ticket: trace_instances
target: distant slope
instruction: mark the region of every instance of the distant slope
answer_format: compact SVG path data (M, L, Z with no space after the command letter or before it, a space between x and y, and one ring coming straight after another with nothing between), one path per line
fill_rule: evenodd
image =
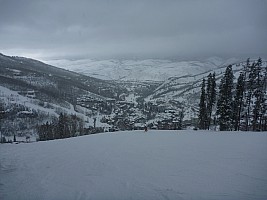
M223 66L237 61L237 59L230 59L225 61L217 57L213 57L204 61L185 61L163 60L154 59L140 60L118 60L114 59L110 60L95 60L91 59L73 60L51 60L46 62L55 66L63 68L83 74L102 79L106 80L141 81L164 81L171 77L176 76L188 76L193 75L215 69L221 66Z
M101 126L101 116L97 115L98 110L102 109L104 113L107 106L104 102L108 99L116 99L119 95L127 90L117 84L94 78L49 65L36 60L20 57L13 57L0 54L0 106L4 108L4 115L1 121L1 130L4 135L23 135L30 131L36 132L36 126L46 122L51 121L61 113L64 113L76 115L83 119L88 125L93 126L93 121L88 119L92 114L97 120L96 125ZM77 101L82 99L89 100L95 103L98 107L81 107L82 103Z
M209 73L214 72L216 73L217 85L218 86L225 69L229 64L233 64L233 68L236 78L242 69L244 62L234 59L224 60L217 57L212 57L204 61L184 61L158 60L153 59L145 60L94 60L90 59L76 60L54 60L48 62L57 66L89 75L95 77L100 77L107 80L114 80L114 82L119 83L128 89L132 87L132 85L126 83L139 83L139 88L143 87L146 84L151 84L152 87L148 87L149 89L142 93L138 93L138 90L134 90L136 96L140 95L144 99L146 103L151 103L155 107L160 107L163 109L156 109L152 108L152 110L165 110L164 113L155 113L156 117L152 121L154 122L161 119L170 118L172 110L179 110L184 107L185 111L185 120L191 120L197 117L200 92L200 86L203 78L208 76ZM266 65L265 61L262 65Z
M120 86L115 84L91 77L74 72L48 65L39 61L27 58L19 57L14 57L6 56L0 53L0 84L16 90L38 90L39 96L44 95L55 100L59 99L75 102L77 97L88 93L99 95L100 91L104 89L109 92L102 93L103 97L116 97L117 93L120 93L120 90L124 91Z
M217 58L212 58L205 62L176 62L163 60L123 61L114 60L89 62L90 68L83 68L83 64L89 60L73 61L77 63L78 69L83 69L85 74L74 72L59 68L34 60L26 58L5 56L0 53L0 87L0 100L4 99L7 104L5 110L13 110L10 115L14 118L8 119L11 124L20 111L27 111L37 106L39 110L50 107L55 108L49 113L54 113L58 114L67 109L69 113L79 112L83 114L85 120L93 122L93 118L97 118L98 122L102 121L123 130L140 129L147 123L151 127L172 128L171 124L177 121L180 110L184 110L186 125L192 127L196 125L196 120L198 113L201 80L207 77L210 72L216 72L217 87L226 68L231 60L224 62ZM85 75L87 73L91 73L93 69L97 70L95 76L102 75L109 72L108 80L103 80ZM235 77L237 78L245 62L232 63ZM28 105L25 101L34 102L36 106L29 105L26 109L23 105ZM23 100L17 103L14 99L14 95ZM267 66L266 61L263 61L263 67ZM19 103L20 108L16 108Z
M208 74L215 72L216 76L217 92L218 90L218 86L227 66L228 65L224 65L212 70L207 71L203 73L192 75L180 76L172 77L165 81L145 98L146 102L164 102L165 105L170 101L178 101L185 110L185 119L189 119L197 117L199 104L200 92L201 84L203 78L207 78ZM234 82L236 82L238 77L244 66L247 62L239 62L235 63L231 63L234 75ZM262 61L262 68L267 67L267 61ZM252 59L251 62L255 62Z

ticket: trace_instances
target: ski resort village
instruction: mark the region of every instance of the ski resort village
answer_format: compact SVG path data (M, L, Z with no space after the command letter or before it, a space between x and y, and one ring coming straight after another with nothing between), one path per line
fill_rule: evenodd
M267 0L234 0L230 1L216 0L189 1L177 0L122 0L76 0L41 0L0 0L0 200L267 200L267 39Z
M157 130L171 130L194 129L235 131L239 130L246 131L267 131L266 96L266 62L261 59L249 60L225 65L215 60L207 61L210 69L206 72L194 75L193 71L200 64L195 62L187 63L188 71L180 76L180 72L176 72L178 76L172 76L165 80L133 80L125 75L123 80L104 80L77 73L48 65L31 59L1 55L1 84L0 88L1 104L1 124L2 141L7 142L14 141L16 137L21 138L31 135L33 140L47 140L106 132L132 130L142 130L146 127ZM179 70L179 66L186 63L173 62L172 66L172 75L176 75L174 70ZM131 75L138 69L132 68ZM152 63L151 60L142 62ZM150 73L159 74L155 71ZM173 67L176 63L177 68Z
M266 152L267 148L266 77L266 62L261 59L243 61L230 64L213 64L208 71L197 74L189 73L170 77L165 80L124 80L104 80L78 73L51 66L38 61L26 58L1 55L1 84L0 88L1 104L1 138L0 199L200 199L265 199L267 194ZM196 63L188 63L190 67L194 68ZM178 66L175 70L179 70L179 63L172 63Z

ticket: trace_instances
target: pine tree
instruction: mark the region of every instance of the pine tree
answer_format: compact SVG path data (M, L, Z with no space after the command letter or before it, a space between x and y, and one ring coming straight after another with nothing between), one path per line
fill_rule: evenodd
M239 130L240 126L241 115L241 111L243 106L243 96L245 88L244 81L244 74L241 72L238 78L234 99L233 114L233 122L234 130L237 131Z
M217 108L218 120L220 127L220 129L221 131L230 130L232 129L232 114L233 102L232 98L233 82L233 78L234 78L232 70L232 65L229 65L226 69L225 73L221 81L219 89L219 96Z
M267 107L266 102L266 97L267 75L267 69L262 67L262 61L260 57L256 62L251 63L248 58L246 64L244 67L244 83L245 87L244 98L242 113L241 117L243 118L244 124L244 130L249 131L247 130L259 131L264 129L266 122L265 118L266 116L266 111Z
M1 144L3 141L2 134L2 130L1 130L2 128L1 124L2 126L2 120L4 117L5 111L4 107L4 103L0 100L0 132L1 132L0 135L0 140Z
M211 96L211 91L212 79L212 75L211 72L208 76L207 80L206 95L206 106L207 110L206 108L207 116L207 129L209 129L210 122L211 120L210 116L211 116L212 109Z
M252 110L252 103L253 93L255 89L256 82L255 82L257 74L256 71L256 64L254 63L252 63L252 66L248 61L247 63L246 69L247 71L246 90L245 97L245 109L246 107L245 114L245 129L247 132L250 128L250 127L252 120L252 115L253 117Z
M215 71L212 76L212 80L211 95L211 100L212 104L215 104L216 100L216 76Z
M182 130L183 124L184 112L183 108L179 113L178 123L177 128L178 130Z
M83 132L84 126L84 121L75 115L72 115L68 116L67 114L63 114L61 113L58 118L59 119L55 119L50 123L46 122L45 124L39 125L37 129L39 137L39 140L43 141L44 140L49 140L66 138L78 136L77 135L79 131L80 136Z
M206 99L207 105L207 129L211 128L210 127L211 122L212 118L211 118L213 106L214 106L216 98L216 83L215 74L214 72L212 76L211 72L208 76L207 87L207 92L206 90L207 95Z
M260 110L259 129L262 131L266 131L267 122L266 118L267 120L267 67L263 68L261 58L259 58L258 62L261 67L261 87ZM264 128L265 126L265 130Z
M264 92L265 86L264 80L265 81L266 81L263 73L264 73L262 69L262 62L261 58L259 58L255 66L255 70L254 70L256 75L255 84L255 89L253 95L255 101L253 109L252 125L253 131L261 131L262 129L262 119L265 114L264 107L266 99L265 100L265 95L266 89Z
M52 124L47 122L45 126L46 126L47 136L47 140L53 140L54 139L53 130L53 125Z
M57 139L65 138L65 121L63 113L60 113L58 121L57 130Z
M267 131L267 68L266 66L264 70L263 68L263 89L264 93L262 102L261 107L261 112L262 110L261 116L262 114L261 119L261 130L263 131Z
M199 122L198 123L199 129L202 129L203 130L207 128L207 114L206 101L206 97L205 84L206 80L204 79L203 78L201 89L201 93L199 107L199 120L198 118Z

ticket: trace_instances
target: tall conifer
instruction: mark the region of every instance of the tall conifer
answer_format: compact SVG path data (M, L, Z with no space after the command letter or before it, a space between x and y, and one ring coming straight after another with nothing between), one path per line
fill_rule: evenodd
M234 130L237 131L239 130L240 126L241 112L243 105L243 96L245 87L244 84L244 74L241 72L238 78L234 99L233 114L233 122Z
M219 89L219 93L218 102L217 108L218 120L220 127L220 129L221 131L230 130L232 129L232 114L233 102L232 98L233 82L233 78L234 78L232 70L232 65L229 65L226 69L225 73L221 81Z
M206 99L206 95L205 86L206 80L203 78L201 89L201 93L199 107L199 121L198 123L199 129L203 129L203 130L207 128L207 114Z
M216 84L215 73L211 74L211 72L208 76L207 87L207 92L206 90L207 95L206 99L207 105L207 127L209 130L211 122L212 118L211 118L213 106L214 106L216 98Z

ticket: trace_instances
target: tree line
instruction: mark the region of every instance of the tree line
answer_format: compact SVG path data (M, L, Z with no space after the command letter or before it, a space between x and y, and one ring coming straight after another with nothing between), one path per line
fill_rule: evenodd
M48 121L44 124L38 126L37 128L37 132L39 136L39 140L42 141L49 140L60 139L78 136L83 134L84 128L84 123L83 119L80 118L75 115L69 115L61 113L58 118L49 123Z
M210 129L211 125L217 127L218 125L220 131L236 131L240 130L247 131L267 131L267 125L267 67L262 65L262 59L260 58L256 61L252 62L248 58L242 69L236 82L233 81L235 80L231 64L227 67L218 87L216 87L216 77L215 73L208 75L207 80L203 78L199 105L198 128L203 130Z

